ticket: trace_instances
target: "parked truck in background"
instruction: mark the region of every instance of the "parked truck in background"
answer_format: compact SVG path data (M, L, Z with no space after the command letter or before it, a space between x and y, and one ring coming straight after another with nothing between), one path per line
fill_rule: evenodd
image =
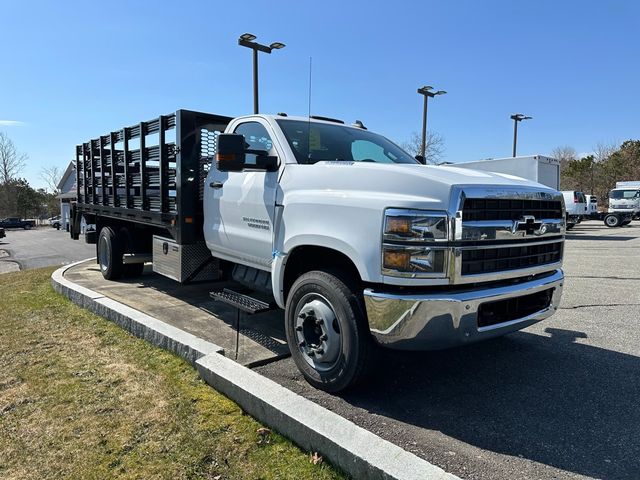
M601 215L598 209L598 201L596 196L587 194L585 195L587 211L586 212L586 219L600 219Z
M86 240L96 243L97 264L107 280L141 274L143 261L151 261L154 271L181 282L210 280L214 295L236 305L275 305L283 310L287 340L296 365L313 386L335 392L351 386L371 370L375 344L406 350L432 350L467 344L517 331L553 314L558 307L563 285L562 263L566 217L561 194L555 189L523 179L451 166L424 166L385 137L366 130L360 121L353 125L326 118L256 115L234 118L184 110L108 133L76 147L77 202L72 209L71 237L78 240L82 218L96 230ZM220 279L234 279L246 291L220 290L216 285Z
M526 156L490 159L478 161L464 162L456 163L455 166L477 170L506 174L522 178L545 185L558 191L560 187L560 163L557 159L540 155L533 155L531 156Z
M622 181L616 183L616 187L609 192L609 204L608 211L611 213L620 213L631 214L635 218L640 218L640 181Z
M0 220L0 227L7 229L23 229L27 230L35 227L35 220L26 220L19 217L9 217L4 219Z

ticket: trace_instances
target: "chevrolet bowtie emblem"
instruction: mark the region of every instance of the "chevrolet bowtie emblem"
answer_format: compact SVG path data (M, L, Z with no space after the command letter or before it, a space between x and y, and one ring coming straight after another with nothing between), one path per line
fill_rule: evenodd
M524 215L518 220L514 220L512 224L511 233L514 235L516 235L518 231L523 230L525 235L529 233L533 233L536 226L536 220L534 216L528 215ZM522 225L525 228L521 228Z

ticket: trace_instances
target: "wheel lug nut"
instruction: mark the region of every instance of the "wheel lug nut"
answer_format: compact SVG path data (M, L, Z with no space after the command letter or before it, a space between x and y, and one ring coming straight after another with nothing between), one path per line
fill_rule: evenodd
M303 347L307 344L303 341L299 343L299 347Z
M307 316L308 315L304 312L301 312L298 316L298 318L305 319Z
M322 355L324 353L324 349L320 348L318 348L317 347L316 352L318 355Z
M307 356L314 357L315 355L315 351L311 350L307 353L309 355Z
M300 325L296 326L295 330L298 331L302 331L303 329L304 328Z
M316 321L316 325L322 325L324 322L324 320L322 319L317 319Z
M322 335L318 338L322 341L326 341L328 337L326 336L328 335L324 334Z

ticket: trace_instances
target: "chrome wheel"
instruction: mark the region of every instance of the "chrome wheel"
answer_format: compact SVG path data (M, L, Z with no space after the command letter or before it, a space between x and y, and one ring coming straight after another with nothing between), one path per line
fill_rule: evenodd
M301 298L297 306L297 316L295 322L295 333L298 347L306 362L317 371L325 371L331 369L339 361L342 342L339 323L334 309L329 301L320 294L310 293Z

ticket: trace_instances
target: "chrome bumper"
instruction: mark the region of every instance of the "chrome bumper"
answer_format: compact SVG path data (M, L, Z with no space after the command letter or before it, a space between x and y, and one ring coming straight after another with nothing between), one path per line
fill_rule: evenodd
M562 269L556 269L552 275L543 278L508 286L458 292L413 295L377 292L366 288L364 295L370 330L377 341L387 347L406 350L436 350L496 337L519 330L548 317L557 310L561 297L564 278ZM477 322L479 308L482 304L531 294L552 288L553 292L549 307L529 315L506 322L479 328Z

